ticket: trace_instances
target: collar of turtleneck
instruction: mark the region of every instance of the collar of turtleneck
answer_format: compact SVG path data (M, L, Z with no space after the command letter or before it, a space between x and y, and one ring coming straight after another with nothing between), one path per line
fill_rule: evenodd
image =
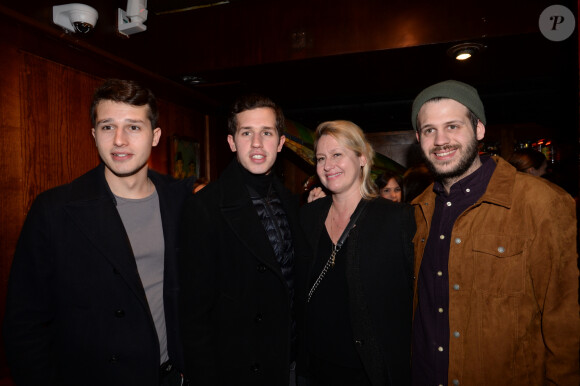
M273 180L273 173L271 172L268 174L254 174L250 172L245 168L238 162L238 167L240 168L243 181L250 189L250 191L254 191L258 193L259 197L267 197L268 193Z

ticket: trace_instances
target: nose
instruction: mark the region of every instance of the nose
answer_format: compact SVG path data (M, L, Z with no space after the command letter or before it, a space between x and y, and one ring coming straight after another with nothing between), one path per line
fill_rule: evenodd
M262 147L262 139L261 135L253 135L252 137L252 141L251 143L252 147L257 148Z
M324 164L323 166L325 171L331 170L334 165L334 162L329 158L325 158L324 160Z
M449 137L447 132L444 128L443 130L438 130L436 131L434 145L439 146L441 146L449 143Z
M114 140L114 145L118 147L123 146L127 144L126 138L126 134L124 130L120 129L116 129L115 131Z

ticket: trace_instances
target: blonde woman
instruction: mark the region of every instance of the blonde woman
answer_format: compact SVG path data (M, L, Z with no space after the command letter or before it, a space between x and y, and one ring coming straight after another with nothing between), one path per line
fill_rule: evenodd
M313 256L309 261L296 261L297 282L301 302L297 308L300 332L298 373L310 379L311 385L406 385L410 383L410 343L412 299L412 239L415 229L414 218L410 208L379 198L370 174L374 152L358 125L348 121L323 122L316 130L315 149L317 174L330 195L308 204L302 208L301 219Z

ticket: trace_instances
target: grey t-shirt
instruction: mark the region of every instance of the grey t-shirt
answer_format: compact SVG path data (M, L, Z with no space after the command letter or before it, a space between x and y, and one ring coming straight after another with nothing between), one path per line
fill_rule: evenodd
M160 346L160 364L168 360L167 347L167 340L163 296L164 264L164 239L158 195L156 191L151 196L141 199L129 199L116 196L117 202L117 208L129 238L132 247L141 281L145 291L149 306L156 328Z

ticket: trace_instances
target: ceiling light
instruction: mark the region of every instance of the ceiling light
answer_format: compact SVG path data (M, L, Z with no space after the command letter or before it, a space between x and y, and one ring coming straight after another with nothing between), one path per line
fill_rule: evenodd
M454 59L462 61L470 58L487 47L483 45L478 43L464 43L458 44L453 46L447 50L447 54Z
M182 81L187 84L192 85L196 85L207 82L203 78L199 76L190 75L186 75L182 77Z

